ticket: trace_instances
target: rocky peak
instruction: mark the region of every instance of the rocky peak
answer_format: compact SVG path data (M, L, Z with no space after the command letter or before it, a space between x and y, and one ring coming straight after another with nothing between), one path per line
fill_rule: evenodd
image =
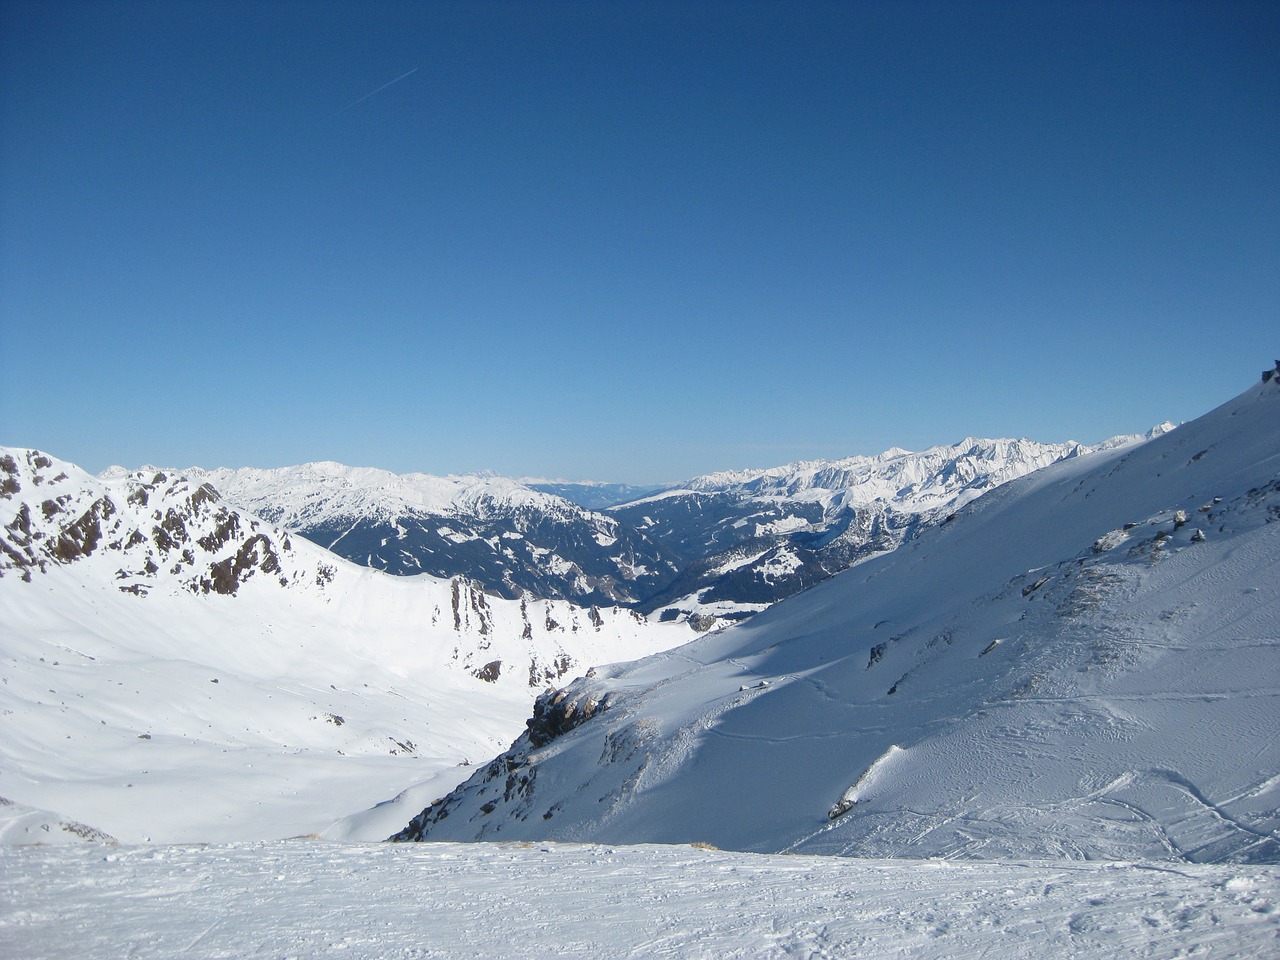
M115 472L107 479L95 478L73 466L35 450L5 449L0 454L0 577L12 572L29 581L33 571L84 562L113 564L118 590L141 595L168 579L193 592L232 595L254 575L268 576L287 586L290 579L280 560L292 550L289 536L231 508L211 485L150 468L131 473Z

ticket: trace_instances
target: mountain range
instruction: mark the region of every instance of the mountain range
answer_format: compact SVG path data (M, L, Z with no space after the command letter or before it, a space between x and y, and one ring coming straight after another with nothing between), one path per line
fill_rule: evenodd
M876 456L799 462L771 469L709 474L639 500L610 508L608 512L683 558L680 574L667 588L639 607L664 619L689 619L700 625L744 619L776 601L795 594L868 557L892 550L928 527L944 522L955 510L989 490L1055 462L1139 443L1173 429L1167 422L1142 435L1116 437L1095 445L1041 443L1024 439L967 439L914 452L895 448Z
M222 491L253 471L110 470L98 478L38 450L0 448L1 793L5 836L179 841L268 838L318 832L335 839L487 839L702 843L728 849L878 856L1147 858L1274 862L1280 858L1280 754L1265 733L1280 719L1275 571L1280 553L1280 380L1273 377L1189 425L1090 447L970 440L948 447L705 477L597 512L503 477L410 478L330 464L307 465L331 487L312 497L294 469L261 472L263 517ZM848 568L731 625L669 603L588 604L539 598L509 577L512 598L465 576L395 575L347 560L297 532L341 503L390 527L412 507L439 531L445 514L511 518L549 506L609 549L633 532L670 563L669 595L691 568L687 555L747 557L767 538L816 553L880 517L879 535L852 545ZM478 541L516 541L499 523ZM680 596L703 602L707 585ZM703 525L678 525L682 509Z
M425 474L402 474L325 462L273 469L167 470L212 485L230 502L360 564L398 575L464 576L500 596L568 599L580 604L622 606L707 629L719 622L742 619L874 554L888 551L985 491L1054 462L1135 443L1173 428L1167 423L1144 436L1118 437L1098 445L973 438L915 453L895 448L877 456L799 462L771 469L710 474L654 492L624 485L515 480L487 474L442 477ZM117 466L102 474L105 480L130 472Z
M541 598L568 599L587 605L632 606L670 582L677 573L676 558L637 531L613 518L511 479L487 474L442 477L423 474L402 474L324 462L275 469L184 469L182 474L211 484L238 506L297 533L357 563L398 575L428 573L438 577L465 576L501 596L512 599L528 594ZM127 473L123 468L111 468L105 478Z
M872 558L741 623L631 664L602 668L538 699L525 733L505 752L413 819L393 840L564 840L612 843L704 843L727 849L882 857L1129 859L1275 863L1280 855L1280 656L1280 377L1269 375L1217 410L1146 443L1066 458L984 493L886 555Z

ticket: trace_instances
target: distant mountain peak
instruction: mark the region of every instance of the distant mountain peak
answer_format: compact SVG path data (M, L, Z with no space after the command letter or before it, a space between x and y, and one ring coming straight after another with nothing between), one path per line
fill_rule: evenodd
M564 498L494 474L449 475L401 474L328 462L267 470L249 468L209 470L191 468L185 473L211 482L232 502L360 564L400 575L466 576L509 599L527 595L598 605L632 605L668 583L675 576L675 559L635 530L623 528L616 518L587 509Z

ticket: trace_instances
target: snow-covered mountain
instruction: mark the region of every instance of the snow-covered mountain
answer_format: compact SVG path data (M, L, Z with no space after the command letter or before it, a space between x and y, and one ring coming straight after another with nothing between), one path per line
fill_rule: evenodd
M512 600L526 593L538 597L568 599L580 604L631 605L667 586L677 572L674 558L643 535L615 519L511 479L487 474L443 477L424 474L396 474L382 470L322 462L276 469L184 469L182 475L210 483L233 503L309 539L354 562L399 575L427 573L440 577L465 576ZM116 478L127 471L114 467L102 476Z
M669 619L679 616L701 621L743 619L864 559L893 549L927 526L943 522L952 512L990 489L1061 460L1131 445L1174 428L1164 423L1145 435L1117 437L1089 447L1072 442L1051 444L1022 439L967 439L914 453L896 447L876 456L820 461L802 461L770 469L713 473L608 511L683 557L684 562L678 579L640 607Z
M874 558L736 626L630 665L603 669L539 700L528 730L503 754L413 820L396 839L555 839L609 842L707 842L724 848L869 856L1028 857L1280 861L1280 526L1280 378L1272 377L1212 412L1148 443L1067 459L995 489L887 556Z
M394 577L354 564L230 506L208 482L162 471L118 472L103 480L36 450L0 449L0 797L91 825L123 840L268 838L316 831L414 781L456 782L458 763L493 752L519 731L534 693L595 663L627 659L687 640L688 628L659 627L627 609L574 606L566 601L494 598L465 578Z

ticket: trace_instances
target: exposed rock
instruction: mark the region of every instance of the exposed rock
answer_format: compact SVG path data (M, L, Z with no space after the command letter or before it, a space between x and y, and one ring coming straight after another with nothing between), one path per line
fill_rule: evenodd
M52 550L53 557L61 562L66 563L92 554L103 537L102 523L116 513L116 505L109 499L104 497L95 501L85 513L71 525L64 527ZM25 503L22 510L26 510Z
M502 660L493 660L476 670L472 670L472 675L481 680L491 683L496 682L501 674Z
M558 690L548 690L535 700L533 716L526 722L528 739L533 747L540 747L573 729L609 707L610 699L607 695L598 701L594 693L589 692L577 684Z

